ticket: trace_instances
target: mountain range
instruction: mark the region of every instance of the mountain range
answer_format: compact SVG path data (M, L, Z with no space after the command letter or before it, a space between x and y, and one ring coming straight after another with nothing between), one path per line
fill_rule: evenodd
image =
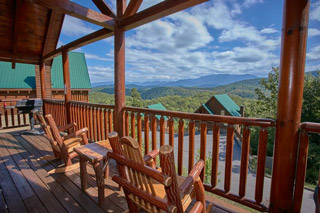
M225 74L213 74L211 75L204 76L194 79L185 79L174 81L169 81L135 82L129 82L131 81L126 82L126 86L127 88L134 87L144 87L148 88L153 87L189 87L206 88L210 88L228 84L244 80L254 79L258 78L257 76L248 74L239 75ZM113 82L95 82L97 83L92 83L92 87L96 87L113 86Z

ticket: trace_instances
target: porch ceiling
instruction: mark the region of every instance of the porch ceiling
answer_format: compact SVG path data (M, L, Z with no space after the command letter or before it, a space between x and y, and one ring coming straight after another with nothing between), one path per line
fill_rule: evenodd
M62 12L52 10L29 1L21 0L0 0L0 56L0 60L13 62L13 67L15 62L38 64L44 54L46 54L55 50L59 37L63 22L64 16Z

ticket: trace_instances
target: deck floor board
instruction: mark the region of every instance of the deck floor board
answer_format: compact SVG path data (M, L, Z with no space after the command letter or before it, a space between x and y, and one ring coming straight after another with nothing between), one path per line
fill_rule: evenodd
M49 175L48 171L64 165L61 160L46 161L48 160L36 160L40 157L53 154L51 146L48 140L44 136L20 135L21 132L9 132L0 134L0 195L3 200L4 207L6 207L8 212L106 212L125 212L128 208L123 191L119 189L117 184L109 178L105 179L105 200L102 206L98 206L98 191L94 176L95 176L92 166L87 166L88 176L88 189L84 191L81 188L80 169L76 169L68 172ZM110 161L110 176L117 174L117 169L114 161ZM231 212L215 206L215 212Z

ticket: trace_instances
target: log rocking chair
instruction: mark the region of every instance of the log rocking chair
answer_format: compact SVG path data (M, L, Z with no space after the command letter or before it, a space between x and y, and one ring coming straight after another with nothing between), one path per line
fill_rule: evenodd
M52 156L44 156L38 160L47 160L62 159L66 165L63 167L54 169L49 171L49 174L65 172L73 170L79 168L79 163L72 164L72 159L78 155L73 150L73 148L83 145L88 144L88 139L85 133L88 131L87 127L74 132L75 124L69 124L63 127L58 128L51 114L45 115L47 123L41 114L37 114L37 118L39 119L41 126L45 132L48 139L51 145L54 155ZM60 132L64 131L68 129L70 133L64 136L61 136Z
M122 187L124 191L127 200L128 206L130 212L138 212L141 208L147 212L185 212L191 203L192 199L196 200L190 212L206 212L205 197L204 188L201 180L199 176L204 166L204 162L201 160L195 164L187 178L183 178L176 175L174 160L173 149L170 145L165 145L160 148L160 152L154 151L142 158L140 148L137 142L132 137L124 137L119 140L117 133L111 132L108 137L113 151L108 153L108 157L115 160L118 165L119 175L115 175L111 178ZM161 169L157 170L147 165L145 161L149 162L157 156L156 152L160 154L160 163Z

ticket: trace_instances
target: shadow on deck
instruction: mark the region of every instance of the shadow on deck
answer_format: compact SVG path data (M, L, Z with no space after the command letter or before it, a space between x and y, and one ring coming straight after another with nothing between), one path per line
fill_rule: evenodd
M63 165L61 161L57 160L53 161L35 160L41 156L52 155L51 147L48 141L45 137L41 136L20 135L21 131L0 133L0 212L10 212L122 212L127 210L127 204L122 191L118 189L118 185L109 178L105 178L105 200L103 205L98 206L98 193L93 171L92 167L88 166L88 189L84 191L81 190L80 170L78 169L64 173L50 175L46 172ZM212 208L212 212L243 212L243 210L226 203L222 201L218 201L216 205ZM110 177L117 172L114 162L110 162ZM225 211L225 207L232 210ZM212 201L213 198L207 198Z

